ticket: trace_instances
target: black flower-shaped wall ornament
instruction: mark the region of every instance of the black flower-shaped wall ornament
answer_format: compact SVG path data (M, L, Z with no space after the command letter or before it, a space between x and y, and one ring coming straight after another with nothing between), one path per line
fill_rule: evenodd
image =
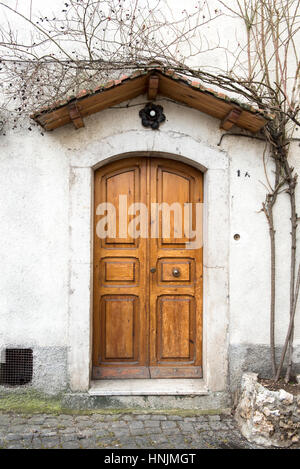
M145 127L150 127L154 130L158 129L160 124L165 121L166 117L163 113L163 107L159 105L156 105L152 103L147 103L144 108L139 111L139 116L141 117L142 121L142 125Z

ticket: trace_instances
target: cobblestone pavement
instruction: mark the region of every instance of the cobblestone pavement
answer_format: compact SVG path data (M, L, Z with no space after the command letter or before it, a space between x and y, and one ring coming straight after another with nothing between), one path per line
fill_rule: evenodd
M203 449L249 449L258 447L250 444L240 434L232 417L227 415L211 415L185 416L149 413L100 414L96 413L88 415L64 415L35 414L31 415L0 413L0 449L21 449L26 448L35 449L52 448L75 449Z

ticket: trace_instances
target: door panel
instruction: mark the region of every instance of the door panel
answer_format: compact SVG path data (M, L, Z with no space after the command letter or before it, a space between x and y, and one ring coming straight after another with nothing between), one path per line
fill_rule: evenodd
M145 332L148 328L148 316L146 282L147 240L142 238L133 239L127 232L127 227L132 218L130 215L120 216L119 205L119 195L126 195L128 207L133 203L140 202L146 203L146 193L141 189L146 180L146 171L147 161L143 159L130 159L118 161L95 172L95 189L94 193L95 205L94 254L94 322L93 355L93 378L122 378L137 377L142 378L149 377L149 371L146 367L148 356L148 336ZM97 225L108 212L96 210L100 203L111 203L115 208L116 220L116 232L114 237L99 238L97 231Z
M192 284L195 280L194 275L195 267L194 263L195 263L194 259L184 258L179 259L177 258L162 258L157 261L158 267L158 284L161 285L171 284L176 285L184 284L185 285ZM174 276L174 269L177 269L179 274L178 276Z
M151 163L151 203L159 203L178 204L183 214L185 204L189 203L193 219L184 232L184 216L182 216L182 233L178 231L181 222L177 217L177 232L174 227L176 205L174 211L170 213L171 227L170 235L166 238L163 233L164 229L163 225L166 215L160 213L158 232L160 236L156 239L152 237L150 241L150 267L156 270L150 277L150 373L152 377L170 378L175 377L201 377L202 371L202 246L196 249L186 249L186 243L190 240L188 236L196 227L195 212L195 203L203 201L202 188L202 174L195 169L184 164L168 160L153 159Z
M94 258L94 319L93 378L175 378L202 377L202 246L186 250L186 244L190 239L190 232L196 229L195 214L195 203L203 201L202 186L202 174L192 167L170 160L154 158L133 158L118 161L95 171L95 211ZM134 230L128 235L127 228L136 215L128 215L128 208L135 202L142 202L147 207L149 218L145 237L136 237ZM103 202L112 203L116 210L116 232L102 240L97 235L97 225L107 213L96 208ZM187 229L184 223L184 205L190 203L193 222ZM119 217L119 196L128 196L125 215ZM157 221L152 217L158 212ZM141 227L136 223L136 230ZM121 197L122 205L125 199Z
M105 360L130 361L138 360L139 346L137 339L137 331L139 323L138 306L138 298L134 296L114 296L102 298L101 313L103 335L102 342L103 347L102 354Z
M139 260L135 258L117 257L109 257L101 259L100 270L100 285L107 286L125 285L136 286L139 284Z
M102 247L131 247L131 245L138 246L139 238L135 239L129 236L127 228L131 218L128 214L127 217L120 217L119 210L119 195L126 196L127 206L140 201L141 187L141 167L135 165L125 168L121 168L103 175L101 183L102 195L102 202L106 202L113 205L116 210L116 236L112 238L109 236L102 241Z
M184 361L192 361L194 357L194 307L192 298L180 296L160 296L157 302L157 359L159 363L165 360L176 359Z

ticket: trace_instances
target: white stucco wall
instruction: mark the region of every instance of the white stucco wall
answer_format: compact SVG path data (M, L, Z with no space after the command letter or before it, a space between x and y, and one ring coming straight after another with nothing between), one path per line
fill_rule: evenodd
M230 276L231 342L236 343L242 342L247 343L268 344L269 312L269 290L270 279L268 226L264 214L260 211L264 200L266 179L262 161L263 143L248 140L243 142L229 137L226 143L226 147L231 159L231 174L230 185L231 199ZM279 344L283 343L288 324L289 290L290 250L289 200L287 195L281 194L275 212L276 234L278 246L277 253L278 272L276 281L277 295L276 299L277 323L276 335ZM294 143L290 150L291 160L299 173L299 145ZM296 344L299 344L299 315L297 315L295 327L296 335ZM239 233L241 237L238 242L233 239L233 233ZM271 162L268 166L268 177L272 176L272 167ZM244 176L245 172L250 173L250 178ZM236 176L239 169L241 173L240 177Z
M1 137L0 178L0 193L1 221L0 225L1 247L1 268L0 272L1 308L0 343L17 344L65 345L67 318L66 313L68 302L68 163L51 139L45 139L36 131L32 134L28 131L20 132Z
M265 195L265 176L262 158L264 144L252 139L228 137L218 146L222 132L219 128L219 121L197 111L159 97L158 102L163 106L167 119L158 132L142 128L138 112L147 100L144 95L133 101L101 112L85 119L85 128L76 131L72 125L41 134L41 129L26 121L15 130L7 129L0 139L0 349L7 347L31 347L37 351L39 370L49 369L48 375L41 373L38 383L44 388L50 387L54 374L63 376L55 385L55 391L67 384L75 391L88 390L90 375L91 325L91 252L92 192L93 169L116 155L128 152L166 152L205 170L205 207L204 266L204 379L209 391L224 391L228 385L231 351L234 350L233 374L247 364L247 353L257 347L265 354L269 343L269 307L270 279L268 226L264 214L260 212ZM276 208L278 251L277 301L276 308L276 345L282 345L288 325L289 303L289 266L290 258L288 197L282 194ZM214 38L217 25L222 29L223 39L236 40L231 19L222 18L214 25L207 25L207 37ZM300 143L292 143L290 155L296 170L300 174ZM295 328L295 347L300 359L300 312L298 307ZM214 66L222 66L223 53L210 51L210 59ZM63 2L57 0L47 3L47 10L56 8ZM183 3L176 0L176 4L179 14ZM269 161L268 170L272 178L272 166ZM269 357L264 355L260 360L268 361ZM22 28L22 22L17 21L15 25ZM234 238L234 234L240 234L238 242ZM55 362L60 363L59 370L55 369ZM297 189L298 205L300 202L300 193ZM215 0L211 4L212 10L216 4Z
M69 350L67 361L68 380L73 390L84 390L88 389L91 345L90 304L92 181L93 169L116 154L138 151L171 153L189 160L192 164L205 169L205 199L209 201L204 223L211 223L204 238L205 245L204 334L204 372L209 389L217 392L227 387L230 346L255 345L267 345L269 341L269 241L267 224L263 213L259 213L265 193L265 178L262 160L263 143L245 138L225 137L220 148L218 143L222 134L217 120L181 105L159 98L159 103L163 106L167 119L158 132L142 128L138 112L147 98L141 95L127 107L106 110L85 119L85 127L76 131L72 125L41 135L38 128L9 131L1 140L0 177L1 241L0 308L1 312L0 341L1 347L14 346L65 348ZM277 313L278 321L277 339L279 345L283 342L288 320L288 275L289 269L288 202L284 194L276 212L282 228L277 231L280 240ZM299 318L298 313L295 330L295 345L300 345ZM291 152L297 168L298 163L299 147L295 144ZM237 242L232 236L237 233L241 236Z

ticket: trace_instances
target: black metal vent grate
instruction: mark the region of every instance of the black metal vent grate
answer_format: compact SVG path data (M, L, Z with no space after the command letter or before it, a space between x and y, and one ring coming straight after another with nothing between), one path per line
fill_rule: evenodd
M0 384L5 385L10 385L15 386L20 385L24 385L28 383L32 380L33 370L33 354L32 349L5 349L5 363L1 363L0 376Z

